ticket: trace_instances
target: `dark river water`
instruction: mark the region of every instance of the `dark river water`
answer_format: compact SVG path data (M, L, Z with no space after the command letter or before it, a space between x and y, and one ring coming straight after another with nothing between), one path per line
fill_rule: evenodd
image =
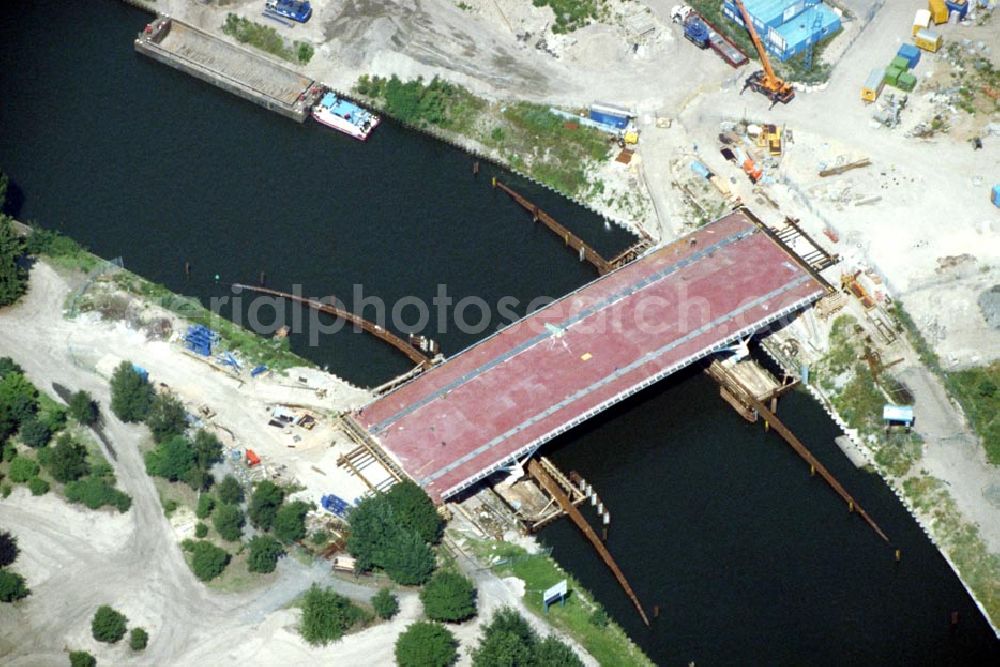
M0 166L13 180L10 212L72 236L105 258L121 256L128 269L202 301L231 294L230 282L254 283L264 270L269 287L314 296L335 295L357 310L356 289L391 306L408 296L430 303L443 286L454 304L474 296L492 305L509 296L520 314L534 297L563 295L596 275L505 196L489 189L489 177L496 172L610 257L631 243L631 236L577 206L487 165L473 178L471 157L386 121L364 145L308 122L302 126L134 53L130 43L148 16L113 0L0 2ZM556 558L585 584L659 665L967 665L1000 664L992 632L950 569L881 480L853 468L832 442L837 430L813 401L800 393L782 399L781 415L881 525L894 544L884 545L776 436L744 422L721 402L713 385L695 370L662 383L555 441L546 451L565 470L575 469L594 483L613 514L609 545L647 608L659 604L662 615L646 630L618 586L571 524L557 523L540 536ZM292 334L294 350L357 384L376 385L409 368L408 360L369 336L345 331L311 341L307 330ZM483 331L458 331L452 309L432 334L451 355L493 330L498 314ZM949 614L959 611L958 630L949 630ZM904 551L901 565L892 560L896 546ZM479 322L474 308L465 311L466 321Z

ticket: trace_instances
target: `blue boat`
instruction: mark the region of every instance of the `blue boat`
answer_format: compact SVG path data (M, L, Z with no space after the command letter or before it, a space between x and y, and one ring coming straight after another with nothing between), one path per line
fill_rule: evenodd
M306 1L292 0L266 0L265 5L267 10L283 17L291 19L300 23L305 23L311 18L312 10L310 2Z

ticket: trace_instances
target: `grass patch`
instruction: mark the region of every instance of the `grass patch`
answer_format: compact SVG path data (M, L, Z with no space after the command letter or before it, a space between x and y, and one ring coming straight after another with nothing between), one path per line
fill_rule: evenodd
M602 665L631 665L647 667L653 664L618 625L608 619L602 608L580 584L545 554L529 554L523 549L509 543L483 541L471 543L473 551L499 574L506 576L516 576L525 582L525 605L553 625L566 631L577 641ZM570 593L564 606L553 605L545 615L541 597L542 591L564 579L568 580Z
M279 35L273 27L263 25L229 13L222 27L223 33L232 37L243 44L247 44L261 50L293 63L308 64L314 53L313 47L307 42L295 41L291 46L287 45L285 39Z
M604 0L532 0L533 6L538 7L550 6L554 16L554 23L551 31L556 34L563 34L571 32L587 25L593 20L598 20L607 15L608 9Z
M850 427L867 432L876 430L882 422L882 410L886 400L885 396L876 384L870 370L865 363L857 363L854 368L853 376L832 401L838 412L843 417Z
M248 552L242 544L239 550L231 559L227 566L220 575L207 583L208 587L217 591L225 593L242 593L268 587L278 579L278 572L264 573L250 572L247 567Z
M919 330L911 316L904 308L902 302L897 300L891 307L891 313L895 318L898 324L897 328L900 332L904 333L917 353L922 364L940 376L943 372L938 356L929 343Z
M982 439L989 463L1000 466L1000 362L995 362L988 366L948 373L946 377L948 388L961 404L973 428Z
M888 438L880 439L880 444L874 455L875 461L890 475L901 478L908 474L916 462L920 460L923 441L917 433L893 433Z
M926 514L930 514L936 539L952 560L961 574L963 581L972 589L994 624L1000 624L1000 556L990 553L988 546L979 534L977 526L964 522L954 500L949 494L940 480L926 475L905 480L902 489L914 506Z
M404 83L395 76L386 78L361 76L354 88L354 92L372 102L374 106L404 123L423 129L436 128L464 136L495 150L512 168L528 175L570 197L582 195L592 189L587 176L595 165L608 159L612 140L611 136L593 128L582 127L550 112L547 106L524 102L508 104L492 103L477 97L464 88L435 78L429 82L418 79Z
M100 264L101 260L83 247L77 241L58 232L42 228L33 223L31 223L32 232L26 237L26 252L31 255L46 257L49 262L58 267L85 272L90 272Z

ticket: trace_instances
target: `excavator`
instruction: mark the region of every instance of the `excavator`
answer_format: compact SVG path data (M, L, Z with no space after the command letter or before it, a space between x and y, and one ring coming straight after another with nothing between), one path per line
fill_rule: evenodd
M734 0L735 5L739 9L745 26L753 42L764 69L752 73L747 79L741 94L749 87L756 92L764 95L771 100L771 108L779 102L786 104L794 98L795 93L792 85L779 78L774 72L765 49L757 33L750 15L741 0Z

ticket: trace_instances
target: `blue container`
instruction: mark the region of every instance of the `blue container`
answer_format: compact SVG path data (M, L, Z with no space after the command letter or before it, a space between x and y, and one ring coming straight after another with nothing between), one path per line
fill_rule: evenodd
M1000 208L1000 184L998 184L993 186L992 190L991 199L992 203L997 207Z
M138 365L133 363L132 368L135 373L141 377L144 382L148 382L148 371L142 367Z
M618 129L624 129L628 124L628 117L604 112L599 110L591 109L590 112L590 118L595 121Z
M959 1L951 0L946 0L945 4L949 12L949 16L952 11L958 12L959 18L960 20L964 20L968 9L968 3L964 0Z
M905 43L898 49L897 56L902 57L908 62L908 66L911 70L916 67L920 60L920 55L921 51L915 44Z

